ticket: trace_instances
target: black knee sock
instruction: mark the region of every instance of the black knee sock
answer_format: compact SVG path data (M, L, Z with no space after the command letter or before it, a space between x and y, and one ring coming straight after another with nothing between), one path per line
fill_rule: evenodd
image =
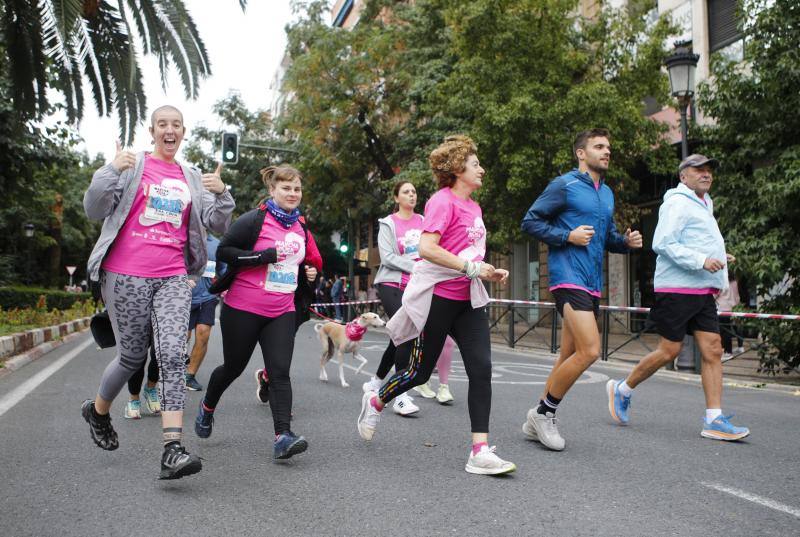
M540 401L536 412L543 415L547 413L555 414L556 411L561 400L555 397L548 392L545 398Z

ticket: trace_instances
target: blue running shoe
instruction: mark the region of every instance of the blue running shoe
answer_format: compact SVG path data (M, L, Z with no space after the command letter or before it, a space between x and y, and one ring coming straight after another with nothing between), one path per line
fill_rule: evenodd
M195 421L195 431L198 437L203 438L207 438L211 436L214 419L214 413L206 411L201 400L197 417Z
M274 442L274 446L273 459L288 459L295 455L304 452L308 447L308 443L303 436L296 436L292 431L288 431L279 435Z
M627 425L629 421L628 410L630 406L630 396L625 397L620 394L618 387L622 381L616 381L612 379L607 382L606 388L609 401L608 404L608 408L612 418L619 424L623 425Z
M742 439L750 434L749 428L743 427L738 427L731 424L729 420L733 417L733 414L727 416L723 415L719 416L710 423L703 420L704 424L703 428L701 432L701 436L708 438L726 441L734 441Z

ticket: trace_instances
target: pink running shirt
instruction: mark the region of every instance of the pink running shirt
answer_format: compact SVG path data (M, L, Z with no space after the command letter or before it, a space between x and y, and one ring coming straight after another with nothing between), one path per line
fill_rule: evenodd
M298 284L299 266L305 258L305 235L300 223L296 222L288 229L276 221L273 216L267 213L257 241L253 250L258 251L270 248L276 248L278 261L265 266L243 267L235 277L225 298L225 303L234 308L270 318L275 318L287 312L295 311L294 302L294 293Z
M146 154L141 182L128 215L103 261L101 268L115 273L143 277L156 277L160 278L187 274L184 256L191 202L190 190L181 168L177 163L168 163Z
M413 214L411 218L405 220L400 217L396 213L391 215L393 221L395 226L395 233L400 254L411 259L416 262L420 260L419 251L419 242L424 220L422 216L418 214ZM410 278L410 274L404 272L401 276L400 288L405 288Z
M426 204L423 232L440 233L439 246L467 261L482 261L486 251L486 230L482 217L482 211L479 205L471 199L462 199L454 195L450 188L443 188L434 194ZM464 276L437 284L434 288L435 295L454 300L470 300L470 280Z

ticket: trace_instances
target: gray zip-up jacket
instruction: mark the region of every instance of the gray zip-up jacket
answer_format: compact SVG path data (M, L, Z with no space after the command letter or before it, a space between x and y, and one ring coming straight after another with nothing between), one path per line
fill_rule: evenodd
M135 166L119 173L110 163L98 169L94 174L83 200L85 213L90 219L104 220L100 236L95 245L88 261L88 274L92 280L99 281L101 264L105 256L127 218L139 187L143 173L145 152L137 154ZM190 190L191 205L184 256L188 275L202 275L207 262L206 229L222 235L229 227L235 203L229 191L216 195L203 189L200 171L196 168L179 163Z
M416 261L402 255L399 250L394 222L390 215L378 220L379 224L378 245L381 264L374 280L374 284L383 283L400 283L403 272L411 275Z

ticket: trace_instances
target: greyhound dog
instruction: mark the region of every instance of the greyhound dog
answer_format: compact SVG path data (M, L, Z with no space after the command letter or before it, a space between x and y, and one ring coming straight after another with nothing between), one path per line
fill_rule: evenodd
M334 352L338 354L339 374L342 387L350 387L343 376L344 353L352 353L353 357L361 362L356 370L358 374L368 361L358 353L362 337L366 332L368 327L380 327L386 324L376 313L367 312L362 314L346 325L333 322L317 323L315 328L322 347L320 380L327 382L328 378L325 366L333 356Z

